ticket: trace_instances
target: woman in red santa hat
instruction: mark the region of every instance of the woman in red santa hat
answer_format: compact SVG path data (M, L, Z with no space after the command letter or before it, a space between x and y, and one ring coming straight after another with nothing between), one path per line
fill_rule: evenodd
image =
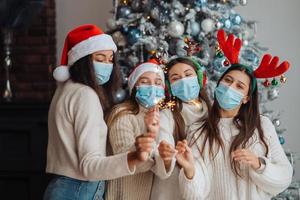
M136 151L128 151L114 156L106 157L106 148L107 128L104 118L104 113L111 105L113 95L118 87L118 78L119 70L114 63L114 52L118 49L110 36L103 33L103 31L94 25L83 25L74 29L67 35L64 46L61 62L62 66L58 67L54 72L54 77L59 83L50 106L48 122L49 131L47 155L47 165L46 172L54 175L53 179L48 186L43 199L59 200L68 199L103 199L104 187L104 180L112 179L133 174L137 164L143 162L148 158L148 154L152 149L153 136L151 133L146 136L136 138Z
M109 140L114 154L118 155L135 148L135 138L141 135L149 133L153 133L158 137L160 125L159 109L157 104L164 99L165 95L164 88L165 84L164 77L164 73L161 67L153 59L137 66L128 78L128 85L130 94L130 98L125 102L115 107L110 115L108 119L109 133ZM175 150L166 148L159 148L159 153L151 154L146 162L137 166L135 175L124 177L114 180L109 181L106 196L106 200L115 200L150 199L153 176L153 172L161 178L167 178L170 174L168 169L172 168L170 161L163 161L159 154L163 156L165 155L171 157L175 152Z

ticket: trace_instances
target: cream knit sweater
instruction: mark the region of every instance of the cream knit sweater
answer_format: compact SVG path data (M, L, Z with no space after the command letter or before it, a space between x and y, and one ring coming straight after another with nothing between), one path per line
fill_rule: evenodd
M155 149L155 153L153 154L153 158L151 158L143 164L136 166L136 171L135 175L128 176L121 178L109 181L108 183L105 200L147 200L150 198L150 194L152 185L153 176L153 172L159 177L163 179L168 177L172 174L166 172L164 164L161 158L158 154L157 149ZM144 121L144 117L147 111L146 109L141 106L139 108L139 112L137 115L131 114L126 114L115 120L113 124L109 128L109 140L112 148L113 154L119 154L134 149L135 138L140 135L146 133L146 127ZM174 168L174 162L172 167L170 168ZM157 144L152 144L155 146Z
M183 199L181 193L179 189L179 182L185 183L189 183L191 181L186 178L184 174L183 169L181 169L176 165L171 175L168 179L164 180L160 179L159 177L155 177L152 189L151 196L151 200L179 200ZM200 121L207 116L207 106L203 100L202 103L199 105L184 103L182 105L183 107L181 113L185 122L186 127L185 129L187 134L192 131L189 130L195 130L199 128L199 121ZM160 127L160 132L158 142L164 140L173 145L175 145L173 134L175 126L173 118L172 111L168 110L164 110L161 114L160 121L161 126ZM175 164L175 157L173 161ZM199 190L196 187L195 190ZM190 191L187 189L188 193ZM189 137L189 135L186 136Z
M49 112L48 121L48 138L47 163L46 172L70 177L75 179L84 180L102 180L113 179L135 173L129 170L127 162L127 153L120 154L115 156L106 157L106 149L107 127L104 121L102 108L97 94L90 87L70 81L59 85L52 100Z
M184 199L233 200L266 200L279 193L288 187L291 182L293 170L280 144L274 127L270 120L267 117L261 116L261 121L262 127L269 149L269 154L264 158L265 151L265 150L259 139L257 131L248 143L248 149L249 149L258 156L263 158L267 162L260 169L254 170L250 167L243 165L241 167L243 178L236 177L231 170L230 161L228 154L231 143L233 139L239 132L233 123L232 118L222 118L218 125L221 132L221 137L224 143L225 149L225 158L221 150L220 150L213 161L210 160L207 153L202 159L197 148L202 147L203 136L200 137L196 144L192 146L196 161L197 171L195 177L190 181L179 181L180 189ZM209 147L206 145L206 153Z
M245 178L236 178L232 172L228 156L224 159L223 155L220 151L213 163L210 161L207 154L203 160L200 156L198 148L202 147L203 136L202 135L195 145L192 146L192 150L195 157L195 164L196 170L195 175L192 180L186 178L183 171L176 166L170 177L165 180L161 180L155 177L151 195L151 200L180 200L184 199L191 200L198 200L202 199L213 200L256 200L269 199L274 195L284 190L290 184L292 176L292 168L279 142L273 125L268 118L261 116L262 126L269 148L269 154L266 159L266 165L260 169L256 171L248 167L243 166L242 170ZM199 112L196 107L184 103L182 114L187 124L188 122L187 133L187 140L192 141L192 135L202 124L195 122L196 116ZM233 124L231 119L222 118L219 125L225 146L225 152L229 152L230 145L234 136L238 134L238 131ZM169 140L173 138L174 124L171 112L167 110L161 115L161 129L160 140L165 139ZM259 156L264 157L264 149L256 134L250 139L249 146L250 150Z

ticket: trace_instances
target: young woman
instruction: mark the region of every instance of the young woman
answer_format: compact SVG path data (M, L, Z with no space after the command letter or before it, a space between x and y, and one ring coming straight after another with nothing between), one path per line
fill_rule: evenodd
M175 98L175 104L173 111L169 110L164 110L161 112L160 123L161 124L159 137L157 138L158 142L165 141L166 149L172 149L170 146L174 148L175 142L183 140L189 137L189 132L199 128L199 124L207 115L209 102L208 102L204 87L205 83L205 79L200 64L188 57L180 57L170 61L166 66L167 73L166 76L166 83L169 89L169 93ZM193 165L181 165L182 168L177 165L168 179L164 180L157 178L154 179L151 195L151 199L156 200L166 200L181 199L181 195L179 189L179 181L193 179L195 173L195 169ZM176 156L178 164L182 159L183 154L179 152ZM162 160L170 160L170 156L164 156Z
M136 150L124 153L116 156L106 157L106 145L107 127L104 120L103 114L111 105L112 97L118 86L118 69L114 62L114 53L116 50L116 46L110 36L105 34L97 27L93 25L83 25L73 30L67 35L62 56L62 64L67 66L58 67L54 73L54 77L60 82L51 103L48 122L49 130L47 157L47 165L46 172L54 175L54 179L49 183L43 199L55 200L72 199L72 200L81 199L103 199L104 187L104 180L111 179L133 174L135 170L135 166L148 158L143 155L152 150L153 135L151 133L147 136L136 139Z
M292 175L292 167L287 158L279 142L274 126L268 118L259 114L258 95L256 79L251 68L240 64L233 64L221 77L217 85L215 92L215 100L208 118L203 124L198 132L195 133L191 141L192 149L196 159L195 164L198 174L191 182L181 182L181 191L185 199L224 199L237 200L241 199L250 200L268 199L287 188L291 181ZM182 150L183 154L190 155L190 149L187 153ZM184 162L188 165L194 165L192 163ZM184 149L184 145L180 146Z
M112 148L113 154L120 154L135 149L135 138L148 132L155 134L158 138L160 123L159 109L157 104L165 98L164 87L164 73L160 66L151 62L146 62L136 67L129 77L128 82L130 97L126 102L116 106L112 112L108 119L109 135L109 140ZM118 179L109 181L108 185L108 189L106 193L106 200L118 200L149 199L152 185L153 176L153 172L157 174L160 178L165 178L169 176L167 172L172 162L164 161L160 158L159 154L166 154L175 153L174 149L169 151L162 147L155 158L149 155L149 159L141 165L137 165L136 174ZM157 170L160 166L160 171Z

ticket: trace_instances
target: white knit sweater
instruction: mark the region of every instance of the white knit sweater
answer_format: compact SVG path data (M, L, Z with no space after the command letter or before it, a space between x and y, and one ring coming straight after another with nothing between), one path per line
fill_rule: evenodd
M173 169L173 164L170 170L174 170L171 175L168 179L163 180L156 176L154 179L151 194L151 200L177 200L183 199L181 193L179 189L179 182L186 183L190 183L190 180L186 178L184 174L183 169L180 169L177 164ZM182 105L183 107L181 113L185 122L186 127L185 129L187 133L200 127L198 122L203 118L207 116L207 107L203 100L203 103L199 105L195 106L194 104L183 103ZM166 141L174 146L175 144L173 134L175 126L172 113L170 110L165 110L161 112L160 119L160 132L158 140L158 143L163 140ZM172 162L175 163L175 157Z
M205 154L204 159L199 154L198 148L202 147L203 136L200 137L196 144L192 146L196 161L197 169L195 177L190 181L179 181L180 189L184 199L233 200L263 200L268 199L286 189L290 183L292 178L292 167L287 158L279 141L274 127L270 120L267 117L261 116L261 123L265 138L269 148L269 152L266 158L264 157L265 149L259 139L257 131L249 141L247 148L260 157L263 157L267 164L258 170L253 170L252 168L245 165L241 166L243 178L236 177L233 173L230 166L230 160L228 154L231 143L234 137L239 133L237 128L233 124L232 118L222 118L218 126L221 133L221 137L224 143L225 149L225 157L220 149L216 157L212 162L209 158L208 153ZM206 152L208 152L208 145L206 145Z
M129 170L127 162L127 153L106 157L106 149L107 127L104 121L102 108L97 94L89 87L79 83L75 83L70 80L65 83L59 85L52 100L49 112L48 121L48 138L47 163L46 172L70 177L75 179L84 180L107 180L129 175L135 173Z

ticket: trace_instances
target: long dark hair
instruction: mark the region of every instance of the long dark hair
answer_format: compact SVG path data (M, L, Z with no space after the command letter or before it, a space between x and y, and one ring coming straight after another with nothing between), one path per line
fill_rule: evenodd
M175 124L174 137L176 142L180 140L186 139L185 127L185 123L182 114L181 116L182 106L182 101L176 97L172 97L170 96L171 99L167 99L167 101L170 100L174 98L176 104L172 113ZM190 58L184 57L179 57L177 58L172 60L168 63L166 65L166 72L165 77L167 84L170 83L168 75L169 75L169 72L175 64L179 63L183 63L188 65L192 67L197 73L197 67L195 61L191 60ZM202 86L199 95L199 100L203 100L206 104L208 108L209 111L210 109L210 104L209 99L207 95L205 87L204 89ZM168 88L168 89L170 93L170 88ZM167 86L170 87L170 86L171 85ZM200 118L199 121L201 120Z
M233 119L233 123L239 131L239 133L233 140L228 153L231 159L231 166L232 170L236 175L241 177L239 163L233 160L231 157L232 152L240 148L246 148L248 142L250 138L254 135L254 131L257 129L260 141L263 143L266 151L265 155L267 155L269 150L266 142L264 136L261 124L258 99L258 94L257 85L253 84L255 78L250 70L246 67L242 65L237 64L231 66L228 70L223 73L219 80L217 84L218 85L225 75L231 71L236 70L242 71L246 73L250 79L248 95L250 97L247 103L241 105L237 115ZM198 137L194 142L202 135L204 136L203 144L201 149L199 149L201 156L204 156L204 151L206 143L208 142L209 148L209 154L211 159L214 159L221 147L223 151L225 157L224 146L218 126L220 119L220 107L215 97L214 102L210 111L207 118L201 127L201 133Z
M105 115L108 111L114 104L113 98L116 93L117 89L120 88L121 84L121 76L120 72L119 67L116 63L116 58L114 54L114 65L112 73L110 78L108 82L103 85L98 85L97 81L96 83L95 71L94 71L92 55L88 55L84 57L75 62L70 68L70 76L72 80L72 81L86 85L90 87L96 92L98 96L104 112Z

